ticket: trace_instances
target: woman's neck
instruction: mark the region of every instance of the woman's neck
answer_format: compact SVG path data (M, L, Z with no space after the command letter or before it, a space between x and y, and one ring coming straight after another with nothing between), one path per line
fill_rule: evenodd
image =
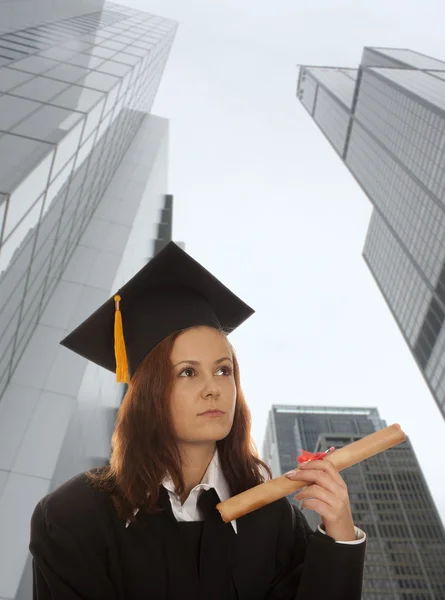
M190 445L183 445L180 449L183 467L184 491L180 498L182 504L184 503L193 488L197 486L202 480L207 469L216 451L216 444Z

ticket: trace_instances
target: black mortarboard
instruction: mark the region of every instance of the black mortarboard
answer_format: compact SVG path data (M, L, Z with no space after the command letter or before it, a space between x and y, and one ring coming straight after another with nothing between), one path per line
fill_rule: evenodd
M173 332L195 326L204 325L222 329L228 334L253 314L253 310L196 261L171 241L110 299L59 343L91 361L117 374L117 381L127 381L144 357L160 342Z

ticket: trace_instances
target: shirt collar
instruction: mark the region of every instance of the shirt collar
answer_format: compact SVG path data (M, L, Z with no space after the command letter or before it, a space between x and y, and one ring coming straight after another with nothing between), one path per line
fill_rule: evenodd
M230 498L231 496L230 490L227 482L222 470L218 450L216 449L215 453L200 483L191 490L190 494L196 493L200 490L207 490L213 488L222 502ZM162 486L172 495L176 496L175 487L171 477L167 475L162 482ZM237 527L236 520L232 520L231 524L236 534L237 532ZM136 508L133 512L135 516L140 510ZM129 521L128 520L125 527L129 527Z
M200 483L191 490L190 495L196 494L201 490L206 490L214 488L221 502L225 501L231 497L230 490L226 479L223 473L218 450L216 449L213 457ZM174 483L169 476L166 476L162 484L165 489L171 494L176 496ZM232 520L231 524L236 534L237 532L237 527L236 520Z
M200 483L192 489L190 493L204 489L214 489L222 502L231 497L229 487L222 470L218 451L217 449ZM163 481L162 486L171 493L175 494L175 487L171 479L168 475Z

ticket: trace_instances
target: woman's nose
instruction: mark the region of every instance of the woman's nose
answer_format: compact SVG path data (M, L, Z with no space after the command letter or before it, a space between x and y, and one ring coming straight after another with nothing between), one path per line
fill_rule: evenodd
M219 386L215 380L214 377L207 379L203 387L202 394L203 397L215 396L219 396L220 394Z

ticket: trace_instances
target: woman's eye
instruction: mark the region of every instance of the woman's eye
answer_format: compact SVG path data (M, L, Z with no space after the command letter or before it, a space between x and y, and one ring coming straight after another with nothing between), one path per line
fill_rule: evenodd
M179 374L180 377L184 377L188 378L196 376L197 374L194 368L190 367L186 367L188 368L183 369ZM227 365L227 366L220 367L216 372L217 375L230 376L231 376L233 372L233 368L232 367Z
M187 377L193 376L194 374L194 369L190 368L185 368L182 372L181 370L180 376Z
M232 373L232 368L229 366L224 366L219 369L218 372L223 372L223 375L228 376L230 376Z

